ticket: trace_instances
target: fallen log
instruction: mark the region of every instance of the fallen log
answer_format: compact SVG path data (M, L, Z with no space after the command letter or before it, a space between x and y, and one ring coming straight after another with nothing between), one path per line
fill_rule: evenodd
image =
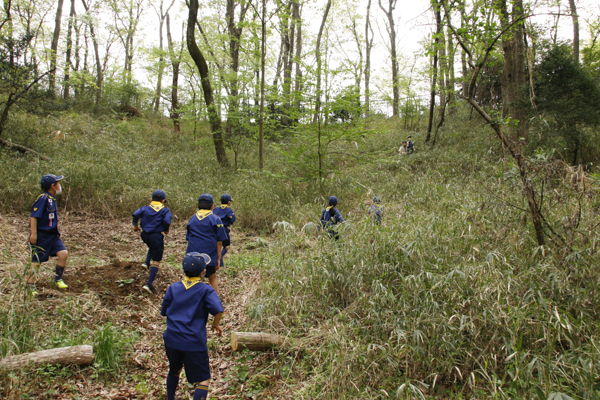
M11 370L21 368L31 363L37 365L45 364L62 365L87 365L91 363L93 358L93 347L90 345L81 345L77 346L65 347L12 356L0 359L0 369L7 369Z
M284 342L284 338L274 334L249 332L231 332L231 347L233 351L239 351L245 349L252 351L267 351L275 347L281 346Z

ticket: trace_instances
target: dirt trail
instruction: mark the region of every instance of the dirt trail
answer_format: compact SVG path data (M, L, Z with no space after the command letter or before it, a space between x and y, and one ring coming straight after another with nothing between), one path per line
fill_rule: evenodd
M135 398L162 399L168 366L162 343L162 334L166 326L164 318L159 315L161 302L168 285L182 278L181 261L185 251L185 221L176 222L165 240L165 260L155 283L158 293L148 296L140 290L147 278L147 270L141 266L146 249L138 234L132 231L129 220L107 219L96 219L83 215L62 215L59 225L64 242L69 252L69 259L64 278L69 287L65 292L54 289L51 281L54 261L46 262L38 282L40 294L35 300L44 303L49 315L67 299L79 299L94 306L81 311L90 327L98 327L108 322L129 330L136 329L140 336L128 361L115 382L103 383L90 378L91 372L85 370L61 383L70 387L68 393L42 394L47 388L24 383L10 393L10 397L18 398L17 394L60 399L72 398L74 393L85 398L130 399ZM241 330L247 323L245 310L258 283L258 271L243 268L234 274L221 270L219 274L220 295L226 311L222 323L225 332L222 338L209 333L208 338L215 343L209 346L212 372L211 398L237 398L227 377L236 361L229 345L229 336L232 331ZM18 300L15 275L21 273L28 260L28 215L0 215L0 303ZM232 236L233 248L230 254L237 254L253 237L241 235L234 230ZM185 398L185 384L180 384L177 398ZM248 363L256 366L265 355L259 355Z

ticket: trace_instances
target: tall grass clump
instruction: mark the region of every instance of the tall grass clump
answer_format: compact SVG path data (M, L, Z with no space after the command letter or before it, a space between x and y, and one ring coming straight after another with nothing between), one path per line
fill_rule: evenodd
M130 333L124 332L108 323L103 326L97 328L94 335L94 366L99 375L106 377L116 374L120 369L121 362L125 359L131 349L132 345L136 338Z
M552 233L547 247L538 247L513 167L498 156L502 151L493 146L481 156L465 153L462 140L458 146L418 153L391 169L389 164L356 167L346 173L346 181L369 182L369 190L384 197L385 218L382 226L374 225L362 207L341 211L348 220L338 243L322 235L316 242L297 232L278 236L279 259L264 275L267 280L249 311L256 329L282 333L295 339L291 349L302 359L296 373L305 384L296 386L295 397L324 399L381 398L453 397L458 398L548 398L562 393L575 398L597 398L600 394L598 365L600 329L598 324L600 297L595 287L599 281L595 200L599 184L588 179L585 190L564 174L564 170L543 172L553 174L547 189L545 215ZM365 199L367 193L345 191L356 200ZM312 212L316 219L323 205L314 205ZM485 140L471 143L482 148L488 145ZM309 240L309 250L297 244Z

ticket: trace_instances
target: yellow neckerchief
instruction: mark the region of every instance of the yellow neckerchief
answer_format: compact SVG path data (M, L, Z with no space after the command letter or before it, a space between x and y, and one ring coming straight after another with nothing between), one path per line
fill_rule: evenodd
M228 205L227 204L223 204L219 206L222 208L220 209L224 209L228 207Z
M42 196L47 195L50 200L54 200L55 202L55 199L50 193L46 192L44 192L37 197L35 202L34 203L38 201ZM39 209L36 207L35 206L34 211L36 211Z
M157 201L152 201L149 206L155 211L158 212L163 208L166 207L161 202Z
M203 209L197 211L196 216L198 219L200 221L207 217L208 216L213 214L212 211L213 210L207 210Z
M326 212L327 210L329 212L332 207L333 209L333 206L329 206L326 208Z
M186 290L201 282L201 278L199 277L186 277L180 282L182 282Z

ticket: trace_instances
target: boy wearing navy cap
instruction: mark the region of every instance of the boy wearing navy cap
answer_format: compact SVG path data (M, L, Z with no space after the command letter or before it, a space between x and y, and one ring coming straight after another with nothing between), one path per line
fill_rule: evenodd
M225 254L227 253L230 247L230 229L231 225L235 222L236 218L234 211L230 208L233 200L229 194L223 194L221 197L221 207L213 209L213 213L219 217L222 221L224 227L227 234L228 238L222 242L222 250L220 263L223 267L225 262L223 262Z
M133 231L140 231L139 220L141 227L141 238L148 247L148 250L144 266L149 269L149 277L147 283L141 288L151 294L156 292L153 286L153 283L159 270L160 262L163 258L164 246L164 238L163 233L168 234L172 218L171 212L164 204L166 200L166 195L164 191L159 189L154 191L152 195L152 201L149 205L141 207L134 212L132 218Z
M328 233L330 238L334 238L335 240L339 240L339 235L335 227L338 223L343 223L344 220L339 211L335 208L338 203L338 200L336 196L330 196L328 202L329 206L324 209L321 216L320 221L321 225Z
M45 262L51 257L57 256L58 260L55 270L54 282L59 289L67 289L68 287L63 280L63 275L66 265L68 256L68 252L60 237L61 235L58 229L58 211L55 197L63 191L60 182L64 177L51 174L46 174L41 179L40 185L44 193L39 195L32 207L30 218L30 235L29 240L32 253L32 268L34 273L30 274L27 280L28 287L32 294L36 295L38 292L35 286L35 279L34 275L38 270L41 263Z
M206 255L194 252L185 255L183 262L183 269L186 277L182 281L172 284L167 290L162 304L161 315L167 317L167 328L163 336L166 354L169 361L169 371L166 382L167 390L167 400L174 400L181 370L184 366L188 382L194 387L193 400L207 400L209 383L211 377L207 344L207 337L206 326L209 313L214 316L212 331L222 336L224 330L219 326L223 311L223 306L215 290L209 285L201 282L200 277L206 267L206 261L211 259Z
M195 215L191 217L187 225L186 239L188 242L186 253L196 252L208 254L209 258L206 269L206 276L214 289L218 294L218 282L216 272L220 267L220 263L222 248L222 242L228 239L223 223L219 217L213 213L214 205L214 200L211 194L205 193L200 196L198 200L198 211Z

